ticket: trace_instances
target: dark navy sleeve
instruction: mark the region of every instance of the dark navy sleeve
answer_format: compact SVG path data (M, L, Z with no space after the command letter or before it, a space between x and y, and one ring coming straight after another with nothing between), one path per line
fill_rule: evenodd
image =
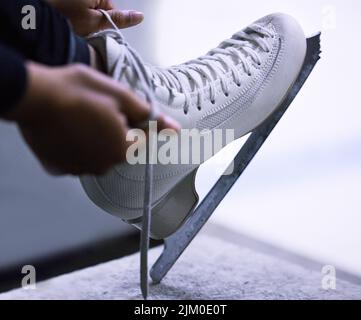
M86 64L90 64L90 56L87 44L85 40L75 35L67 19L59 13L50 5L44 1L40 0L0 0L0 44L1 48L0 63L0 111L12 108L24 93L26 73L23 60L30 60L51 66L59 66L77 62ZM32 8L31 12L35 14L35 28L29 28L29 26L34 27L29 20L29 6Z
M40 0L1 0L0 5L0 42L19 51L26 58L41 63L49 65L62 65L75 62L89 64L89 52L86 41L75 35L72 30L66 18L59 13L50 5L44 1ZM35 12L35 29L24 29L24 18L27 22L27 11L23 12L23 8L29 7L33 8L32 12Z
M22 56L12 49L4 47L0 43L0 116L10 110L13 106L17 104L24 94L26 89L27 81L27 75L24 63Z

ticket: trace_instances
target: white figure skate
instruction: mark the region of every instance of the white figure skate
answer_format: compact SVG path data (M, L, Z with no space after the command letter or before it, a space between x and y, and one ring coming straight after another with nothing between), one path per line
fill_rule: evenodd
M115 30L103 31L91 37L89 41L103 57L108 73L114 78L131 87L143 96L154 95L159 110L177 120L184 129L234 129L236 139L256 129L277 110L297 78L302 67L306 53L306 39L300 25L291 17L284 14L273 14L259 20L220 44L218 48L211 50L207 55L181 65L163 69L145 65L134 51L127 45L119 32ZM194 180L199 164L181 165L165 165L155 164L153 170L152 223L150 227L151 236L156 239L164 239L178 230L198 203L198 197L194 185ZM121 218L129 223L141 228L144 204L145 168L141 165L121 164L103 177L88 176L81 178L83 187L92 201L104 210Z
M139 166L121 165L104 177L82 177L82 183L89 197L101 208L142 229L141 244L141 287L144 299L148 294L148 263L149 233L156 239L166 238L164 251L151 270L151 277L156 284L161 281L204 225L254 157L288 108L309 76L320 57L320 34L306 40L300 27L294 19L284 14L274 14L261 19L212 50L207 55L179 66L163 69L145 65L134 50L126 44L119 31L108 30L93 36L90 41L102 55L109 74L147 98L151 102L156 101L160 110L176 119L185 128L209 129L234 129L237 139L250 132L253 132L234 160L235 167L232 175L223 175L195 211L198 199L194 184L194 179L199 165L155 166L148 164L143 169Z

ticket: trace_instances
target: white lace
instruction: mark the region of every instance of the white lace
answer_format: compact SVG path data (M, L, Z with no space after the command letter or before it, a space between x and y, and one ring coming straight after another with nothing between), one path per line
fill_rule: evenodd
M192 101L191 96L192 92L197 92L198 109L202 109L202 104L204 100L204 88L209 86L209 99L214 105L216 98L216 91L215 80L219 79L223 93L228 97L229 91L228 83L225 76L230 71L233 79L237 86L241 86L241 77L240 72L237 66L241 63L243 71L252 77L251 68L251 62L248 57L257 64L261 66L261 59L254 46L261 48L264 52L270 52L271 49L269 44L264 38L273 36L269 31L260 25L254 24L246 29L246 31L241 31L237 33L230 39L223 42L218 48L211 50L208 54L197 59L188 62L182 65L169 68L164 68L152 67L153 74L160 80L162 84L168 87L172 94L179 92L185 94L184 112L187 114ZM184 77L180 77L180 74L185 75L189 82L194 85L194 89L191 93L186 83L184 83ZM206 82L201 81L194 76L194 71L198 73Z
M118 59L113 74L117 76L119 81L128 70L130 74L135 74L137 78L137 84L144 93L150 103L154 103L154 87L156 82L160 82L162 86L166 86L170 92L172 97L179 93L183 94L185 98L184 109L185 114L187 114L192 103L192 93L197 93L197 107L201 111L204 101L204 92L208 91L210 100L214 105L216 102L216 80L220 80L221 87L224 95L228 96L230 91L228 83L226 80L226 74L230 72L234 82L237 86L241 87L241 71L245 72L247 75L252 76L252 69L251 65L252 61L258 65L261 65L261 59L256 49L257 47L266 52L270 52L271 48L265 38L273 37L272 33L262 26L255 24L248 27L245 31L241 31L237 33L231 38L221 43L219 47L212 50L206 55L181 65L175 66L168 68L163 68L152 66L148 66L148 72L143 61L137 52L128 45L123 36L106 11L102 11L114 28L114 30L106 30L107 34L113 37L120 45L124 46L123 56ZM198 73L203 80L198 79L194 74L194 72ZM185 79L181 75L185 76L190 82L185 84ZM192 84L193 90L189 90L189 84ZM243 68L237 68L240 64Z
M124 47L124 50L121 51L123 56L118 59L115 66L112 74L117 76L120 81L126 71L131 71L132 75L136 76L137 85L139 86L141 90L144 94L147 100L151 104L152 115L149 120L154 120L155 117L154 112L155 102L153 87L153 78L147 71L145 64L140 56L125 40L122 34L110 16L106 11L99 9L113 27L115 30L105 30L106 34L110 36L117 41L120 45Z
M137 85L140 86L150 105L151 111L149 119L145 123L140 125L142 128L144 124L148 126L150 121L155 120L156 116L155 109L153 87L152 82L152 78L148 73L142 60L136 51L127 44L118 28L113 21L109 14L105 10L100 10L114 28L114 30L105 31L107 34L111 34L118 43L124 47L122 51L123 56L117 60L115 67L113 71L113 75L118 75L119 81L122 76L123 72L129 68L131 68L132 73L137 77ZM149 141L147 144L147 162L145 167L144 184L144 202L143 221L148 221L148 225L147 229L142 229L142 238L144 235L147 242L146 246L149 247L149 238L152 204L153 173L153 166L150 162L152 155L152 150L154 150L153 141Z

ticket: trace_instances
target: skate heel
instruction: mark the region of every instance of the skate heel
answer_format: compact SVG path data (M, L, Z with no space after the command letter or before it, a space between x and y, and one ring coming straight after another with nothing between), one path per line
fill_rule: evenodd
M199 197L195 189L194 183L197 170L195 170L188 175L155 206L152 211L152 220L150 228L150 234L151 238L158 240L164 239L176 232L193 212L199 201ZM140 230L142 225L141 221L127 221L129 222Z

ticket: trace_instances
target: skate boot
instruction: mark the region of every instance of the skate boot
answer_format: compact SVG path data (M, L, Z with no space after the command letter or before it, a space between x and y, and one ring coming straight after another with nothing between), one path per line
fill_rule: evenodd
M88 41L102 57L107 73L118 81L131 88L141 96L153 95L159 111L175 119L183 129L195 129L206 132L218 130L233 130L235 139L240 138L258 127L273 114L282 103L299 74L306 56L306 39L301 27L292 17L284 14L272 14L259 20L240 31L203 56L183 64L167 68L156 67L144 63L139 56L126 42L118 30L106 30L91 36ZM191 164L154 164L153 169L153 202L151 236L156 239L164 239L178 230L193 211L199 201L194 182L199 163ZM144 164L119 164L103 177L89 176L81 177L82 185L90 199L98 206L108 212L139 228L142 222L144 189Z

